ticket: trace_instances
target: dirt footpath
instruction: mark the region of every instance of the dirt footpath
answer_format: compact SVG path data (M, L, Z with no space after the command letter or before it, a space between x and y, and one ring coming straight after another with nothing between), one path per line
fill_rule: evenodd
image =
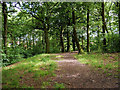
M52 83L56 82L60 83L64 83L65 87L68 88L118 88L118 79L113 77L107 76L99 71L94 70L93 68L87 65L83 64L81 64L81 63L77 61L78 60L74 58L73 55L77 53L76 52L72 53L65 53L55 54L58 55L62 55L65 57L59 58L61 59L56 61L58 64L58 70L55 71L57 72L55 72L57 76L52 78Z

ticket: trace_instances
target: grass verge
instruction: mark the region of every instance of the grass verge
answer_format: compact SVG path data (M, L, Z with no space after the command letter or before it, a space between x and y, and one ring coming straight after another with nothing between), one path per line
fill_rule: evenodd
M99 53L92 53L90 54L85 54L75 55L75 59L76 57L79 61L80 62L84 64L87 64L92 66L96 68L97 70L100 69L109 76L113 76L112 75L117 78L118 78L118 70L119 72L118 67L118 61L120 54L120 53L103 53L105 54Z
M44 81L48 79L48 77L56 76L55 75L54 71L57 67L56 62L55 62L52 60L50 60L51 57L55 57L54 55L44 54L40 54L42 55L37 55L33 57L28 58L23 61L20 62L20 63L13 65L5 67L3 67L2 72L2 87L5 88L37 88L46 87L44 86L50 84L45 82Z

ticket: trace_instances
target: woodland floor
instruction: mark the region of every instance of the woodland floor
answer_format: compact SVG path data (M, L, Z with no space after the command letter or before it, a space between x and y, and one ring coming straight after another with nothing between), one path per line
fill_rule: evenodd
M99 69L98 71L93 68L90 66L85 64L81 64L73 55L78 53L77 52L72 52L74 53L60 53L55 55L62 55L63 57L55 62L59 63L58 64L58 71L57 69L55 73L57 76L52 78L52 82L51 83L57 82L60 83L64 83L65 87L68 88L118 88L118 78L113 78L115 77L109 76L109 77L102 73L100 73Z

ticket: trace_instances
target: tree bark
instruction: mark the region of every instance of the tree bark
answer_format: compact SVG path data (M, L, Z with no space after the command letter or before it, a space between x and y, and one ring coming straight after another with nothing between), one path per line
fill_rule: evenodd
M98 26L97 34L98 40L98 52L100 49L100 32L99 28L101 27Z
M72 40L73 46L72 44L73 48L73 51L75 51L75 44L74 35L72 35Z
M41 51L42 47L41 40L42 42L41 36L42 38L40 31L39 34L39 39L37 43L36 42L37 47L41 47L39 49L39 54Z
M25 43L25 39L23 39L23 43L22 46L24 49Z
M71 51L70 50L70 37L68 27L67 29L67 52Z
M27 50L29 45L28 40L29 40L27 36L26 39L26 46L27 44L26 49Z
M89 8L87 8L87 52L89 53L90 52L89 45Z
M43 48L42 53L44 53L45 46L44 41L44 39L45 33L46 32L42 33L42 50Z
M5 2L3 2L2 6L3 4L3 10L4 22L4 31L3 35L4 45L4 52L7 56L7 6Z
M33 33L33 48L34 50L35 42L35 38Z
M29 40L28 48L31 49L31 34L32 33L28 34L28 42Z
M104 37L103 42L103 51L106 51L106 44L105 31L105 21L104 8L104 2L102 2L102 14L101 12L102 18L102 23L103 35L103 39Z
M73 31L74 39L76 43L76 45L78 49L78 54L83 53L83 51L79 43L77 36L76 30L76 26L74 25L76 25L75 18L75 13L73 9L72 13L72 17L73 25Z
M82 34L82 48L84 51L84 48L83 45L84 47L83 42L84 36Z
M49 44L48 31L45 25L44 30L45 37L46 49L46 53L49 53L50 51Z
M119 37L120 35L120 2L118 2L118 8L119 6L118 12L119 10L118 14L119 24Z
M63 37L62 30L63 32L63 27L61 25L60 34L60 39L61 51L64 52L64 48Z

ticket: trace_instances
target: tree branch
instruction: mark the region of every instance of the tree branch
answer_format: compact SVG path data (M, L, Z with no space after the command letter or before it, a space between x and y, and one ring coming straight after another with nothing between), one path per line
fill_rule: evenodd
M9 10L11 11L7 11L6 13L15 12L17 12L17 10Z

